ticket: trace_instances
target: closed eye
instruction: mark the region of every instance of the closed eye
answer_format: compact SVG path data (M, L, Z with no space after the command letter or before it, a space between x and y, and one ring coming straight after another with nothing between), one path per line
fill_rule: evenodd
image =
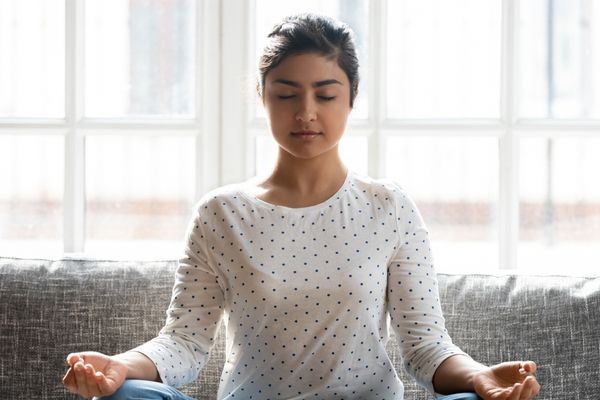
M330 101L335 99L337 97L335 96L317 96L318 99L326 101ZM289 95L285 96L283 95L279 95L278 98L281 99L285 100L286 99L290 99L296 97L296 95Z

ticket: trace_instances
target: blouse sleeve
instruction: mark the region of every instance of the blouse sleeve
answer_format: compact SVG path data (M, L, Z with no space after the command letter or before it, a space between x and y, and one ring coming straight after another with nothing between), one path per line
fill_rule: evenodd
M427 229L417 207L401 188L395 186L396 217L399 237L396 253L391 259L388 265L388 309L393 330L397 337L404 365L408 373L422 386L435 396L432 379L437 367L448 357L458 354L465 354L462 350L453 344L446 329L440 303L436 273L434 268Z
M162 382L174 387L178 387L195 380L206 363L218 329L223 312L224 293L219 276L210 264L199 211L188 226L186 236L185 255L180 258L175 275L175 281L164 327L160 331L157 337L133 349L149 357L156 366Z

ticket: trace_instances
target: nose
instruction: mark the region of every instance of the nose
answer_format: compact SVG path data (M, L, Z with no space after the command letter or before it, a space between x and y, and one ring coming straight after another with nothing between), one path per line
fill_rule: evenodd
M296 114L296 120L303 122L308 122L316 120L317 116L316 105L313 99L309 96L305 96L303 100L300 102L299 107Z

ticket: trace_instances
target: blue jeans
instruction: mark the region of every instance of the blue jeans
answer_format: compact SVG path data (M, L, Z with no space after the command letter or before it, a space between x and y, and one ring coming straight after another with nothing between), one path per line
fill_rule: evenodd
M194 400L193 398L186 395L174 388L163 383L145 380L141 380L127 379L124 383L113 395L98 398L97 396L92 400Z
M181 400L195 400L174 388L162 383L143 380L126 380L124 383L113 395L100 398L94 398L94 400ZM476 400L479 398L473 393L461 393L445 396L436 400Z

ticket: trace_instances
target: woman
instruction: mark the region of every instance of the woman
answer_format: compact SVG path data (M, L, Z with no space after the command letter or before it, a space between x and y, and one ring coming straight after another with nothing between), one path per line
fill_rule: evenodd
M270 176L216 189L201 199L187 233L186 256L180 259L167 320L158 337L126 353L111 356L90 352L69 354L67 360L70 367L63 382L70 391L85 396L111 396L115 398L160 398L167 393L175 398L190 399L174 388L194 380L205 363L222 317L227 323L227 356L218 393L218 399L403 399L403 387L385 350L388 333L387 314L400 344L405 367L430 393L451 395L447 399L473 399L475 391L483 399L530 399L539 392L534 362L508 362L488 368L474 361L451 342L444 326L426 228L413 202L396 183L359 176L346 168L337 150L358 90L358 63L349 27L324 16L306 14L287 18L273 30L260 61L259 94L266 110L271 132L279 147L277 162Z

